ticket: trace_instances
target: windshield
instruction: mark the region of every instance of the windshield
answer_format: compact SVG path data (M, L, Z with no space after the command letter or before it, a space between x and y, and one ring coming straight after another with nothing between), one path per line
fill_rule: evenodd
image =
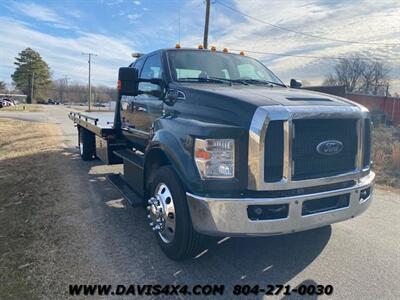
M172 75L174 81L219 82L216 80L212 81L206 79L220 79L232 82L243 82L250 83L261 82L273 83L284 86L281 80L262 64L256 60L245 56L217 52L196 50L168 50L168 56Z

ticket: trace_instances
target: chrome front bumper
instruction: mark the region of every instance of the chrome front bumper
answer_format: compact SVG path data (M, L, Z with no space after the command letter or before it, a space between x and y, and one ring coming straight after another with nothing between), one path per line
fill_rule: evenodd
M252 235L257 236L285 234L320 227L349 219L361 214L367 209L371 202L373 185L375 178L375 173L371 171L368 175L357 180L357 184L349 188L304 195L278 198L217 198L201 197L187 193L187 199L193 225L198 232L210 235L221 236L247 236ZM302 210L303 202L307 200L319 199L344 194L350 194L349 206L342 208L326 211L305 216L302 216ZM266 220L260 220L254 221L249 218L247 210L249 205L272 205L275 204L289 204L288 216L282 219ZM371 192L369 197L360 202L360 191L371 187Z

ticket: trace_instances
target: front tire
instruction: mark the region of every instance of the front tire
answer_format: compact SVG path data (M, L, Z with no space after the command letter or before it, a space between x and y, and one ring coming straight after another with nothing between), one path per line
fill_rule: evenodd
M171 166L163 166L156 171L151 184L149 193L152 197L149 201L149 215L153 229L159 245L164 253L170 258L174 260L181 260L192 257L198 254L201 249L203 240L203 236L195 231L192 225L189 210L187 205L185 189ZM162 217L154 214L163 210ZM157 223L155 219L164 219L164 222Z
M79 147L80 155L82 160L87 161L92 160L95 156L96 149L95 148L95 136L93 133L82 127L79 127L78 132L79 130Z

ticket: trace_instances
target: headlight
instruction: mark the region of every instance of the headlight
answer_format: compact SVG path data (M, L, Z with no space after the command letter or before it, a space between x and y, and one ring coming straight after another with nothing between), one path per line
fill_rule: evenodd
M233 139L196 139L195 142L194 156L197 167L202 178L233 178L235 166L234 164L235 158L235 144Z

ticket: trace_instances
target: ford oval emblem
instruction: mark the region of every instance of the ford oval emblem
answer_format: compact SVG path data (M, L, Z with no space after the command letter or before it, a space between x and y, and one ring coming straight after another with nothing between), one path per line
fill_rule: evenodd
M335 155L341 152L343 148L343 143L339 141L335 140L326 140L328 141L324 141L318 144L316 148L317 152L323 155Z

